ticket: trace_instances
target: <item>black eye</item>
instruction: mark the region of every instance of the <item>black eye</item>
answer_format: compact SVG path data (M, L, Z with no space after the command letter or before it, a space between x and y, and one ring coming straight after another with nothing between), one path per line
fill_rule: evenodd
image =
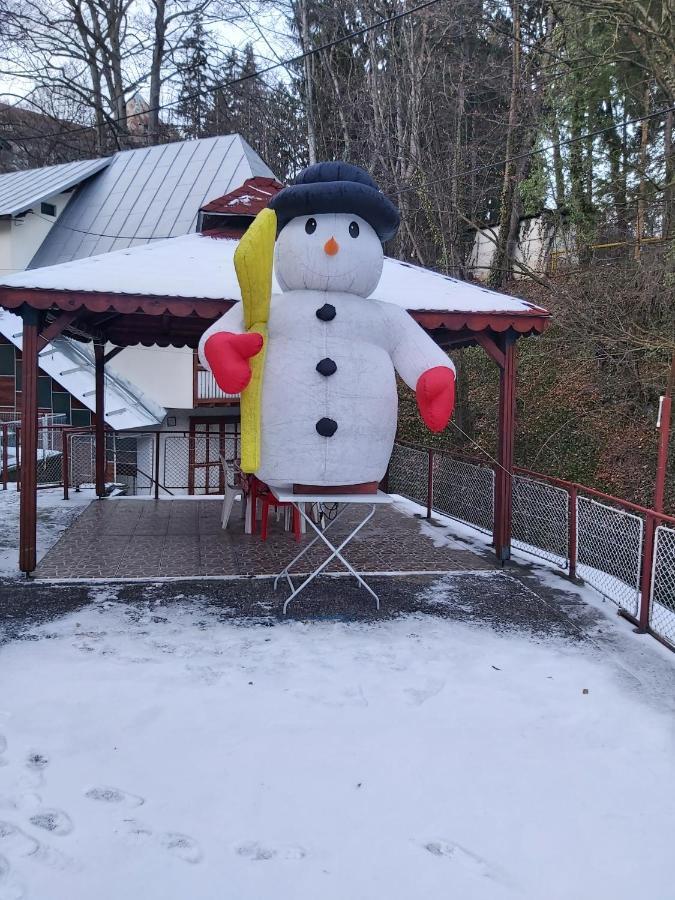
M305 230L307 234L311 234L315 232L317 225L315 218L309 218L305 224Z
M352 221L349 226L349 233L352 238L358 238L360 231L358 223L354 221Z

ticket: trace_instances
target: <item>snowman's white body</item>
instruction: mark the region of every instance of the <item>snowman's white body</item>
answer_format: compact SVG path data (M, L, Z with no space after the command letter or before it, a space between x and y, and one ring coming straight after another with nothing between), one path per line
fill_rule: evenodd
M438 365L454 369L448 357L401 307L354 293L355 279L349 272L334 280L339 288L346 280L352 290L287 289L272 296L268 327L268 342L263 381L261 463L256 475L264 482L277 486L299 484L331 487L381 481L391 456L397 422L397 392L395 372L413 389L423 372ZM244 332L241 304L237 304L205 333L200 344L201 363L206 365L202 347L215 332ZM381 246L375 237L379 251L379 260L371 242L366 252L371 258L370 267L356 289L370 293L378 282L382 265ZM276 266L277 279L285 289L289 282L288 272L280 262L283 245L277 247ZM325 417L337 423L337 430L329 438L317 433L317 423ZM337 365L335 373L325 377L316 370L318 362L328 359ZM314 217L339 221L321 224L330 232L339 232L340 214ZM327 303L335 309L335 316L327 321L317 317L317 311ZM316 256L311 270L299 283L317 282ZM362 231L370 227L358 218ZM282 231L277 245L292 224Z

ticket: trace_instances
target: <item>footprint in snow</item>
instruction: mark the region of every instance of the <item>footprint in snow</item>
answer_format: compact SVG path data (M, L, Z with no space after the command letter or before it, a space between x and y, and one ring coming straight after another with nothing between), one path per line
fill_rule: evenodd
M455 842L444 839L428 841L422 845L425 850L433 856L441 858L450 859L475 875L493 880L507 887L513 887L511 880L506 874L500 871L496 867L479 855Z
M425 688L408 688L403 691L408 696L412 705L420 706L428 700L437 695L442 691L445 686L445 681L440 680L438 681L429 681Z
M0 900L21 900L25 895L23 888L15 882L11 875L11 867L8 860L4 857L0 855Z
M154 836L152 829L135 819L124 819L126 834L134 845L142 845L154 840L172 855L188 863L195 864L200 862L203 855L201 849L196 841L186 834L175 832L167 832Z
M16 856L27 857L35 855L40 848L40 843L34 838L28 835L18 827L7 821L0 821L0 850L10 857Z
M73 828L73 824L69 816L63 811L52 809L43 810L31 816L30 821L34 826L45 830L59 836L64 836L72 832Z
M145 800L141 797L113 787L99 786L92 788L85 792L85 796L90 800L123 806L129 808L139 807L144 804Z
M198 844L191 837L180 833L170 832L160 835L159 840L163 847L173 855L188 863L196 864L202 860L202 852Z
M284 860L298 860L303 858L307 855L305 849L299 846L285 846L271 847L252 841L240 844L235 847L235 852L240 856L253 861L263 861L278 858Z
M49 762L48 757L38 752L33 752L28 755L26 762L26 767L33 771L41 772L45 769Z
M0 852L10 858L17 856L31 859L51 868L64 869L70 864L70 860L61 854L27 834L20 828L7 821L0 821Z

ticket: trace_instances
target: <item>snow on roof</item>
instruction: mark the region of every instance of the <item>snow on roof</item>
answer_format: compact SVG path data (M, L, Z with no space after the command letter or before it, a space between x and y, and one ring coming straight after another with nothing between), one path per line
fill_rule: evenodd
M39 359L40 368L89 409L95 412L95 375L93 351L91 345L59 337L41 351ZM106 423L115 430L122 430L154 426L162 422L167 411L143 394L130 382L108 369L105 374L105 413ZM0 309L0 333L19 349L22 349L22 333L23 323L20 317L8 311Z
M0 175L0 215L19 215L43 200L70 189L110 165L112 158L99 158L34 169L13 172Z
M0 280L0 286L69 291L78 291L170 297L241 300L233 262L236 240L196 233L48 267L17 273ZM410 310L488 313L544 313L542 309L523 300L386 257L382 277L373 296ZM275 281L272 289L279 292Z
M271 198L283 188L282 184L272 178L253 177L245 181L243 185L228 193L211 201L201 208L201 213L212 213L232 215L246 215L253 216L268 205Z
M190 140L118 152L112 158L105 172L82 187L53 226L30 264L31 269L88 257L194 232L200 207L207 201L239 186L251 176L273 177L273 173L240 135L235 134L195 140Z

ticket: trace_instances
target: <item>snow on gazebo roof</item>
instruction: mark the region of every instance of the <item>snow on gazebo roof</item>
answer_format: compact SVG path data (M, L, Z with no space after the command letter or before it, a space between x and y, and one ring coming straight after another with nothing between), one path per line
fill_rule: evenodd
M239 301L241 297L233 262L237 240L212 233L195 233L183 236L19 273L0 279L0 303L7 305L7 289L83 294L116 295L168 299ZM548 314L544 309L523 300L387 257L384 263L382 278L372 297L404 307L427 327L472 328L478 330L494 326L493 318L499 317L500 331L513 326L519 331L543 330Z

